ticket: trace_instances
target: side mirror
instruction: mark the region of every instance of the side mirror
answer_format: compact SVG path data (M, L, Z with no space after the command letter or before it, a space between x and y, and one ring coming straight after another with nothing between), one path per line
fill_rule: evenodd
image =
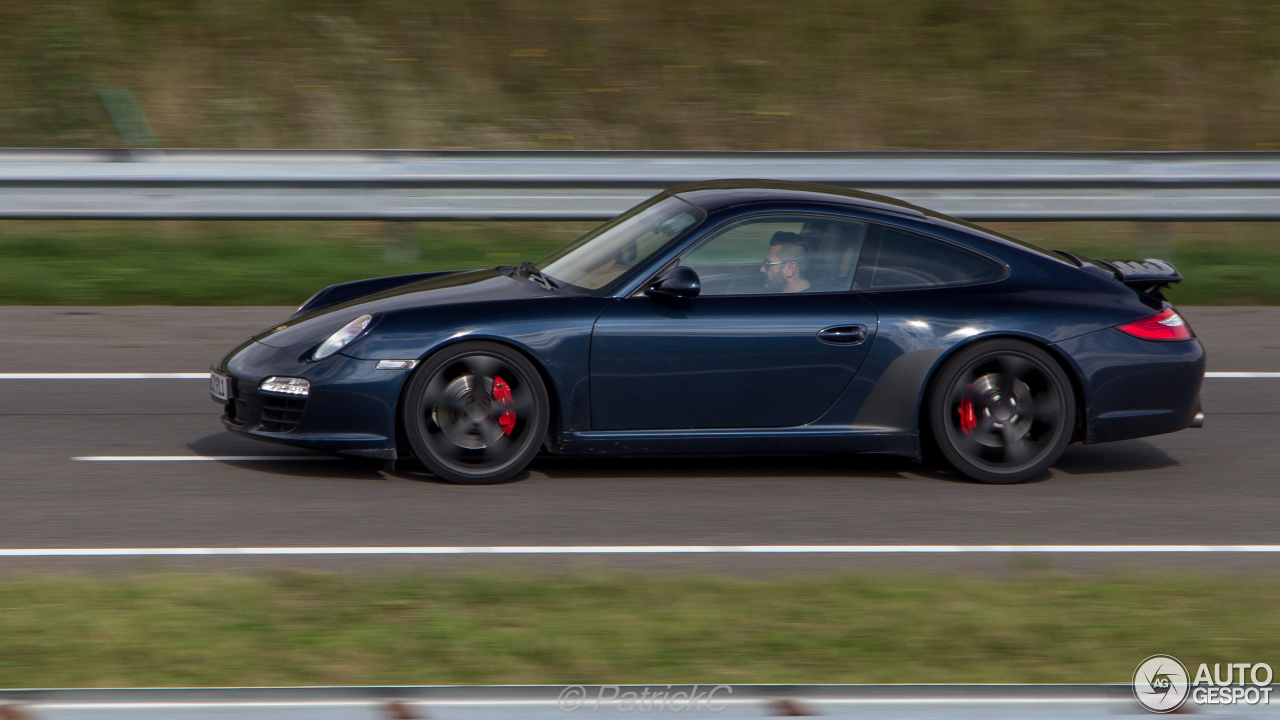
M691 268L683 266L678 266L648 286L645 291L646 295L657 298L693 298L699 295L701 287L699 278L696 272Z

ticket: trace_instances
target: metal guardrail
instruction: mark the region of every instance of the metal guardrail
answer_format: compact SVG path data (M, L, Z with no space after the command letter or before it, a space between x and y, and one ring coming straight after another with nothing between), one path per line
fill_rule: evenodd
M915 720L991 720L1092 720L1150 716L1135 700L1129 685L697 685L637 686L368 687L72 690L0 690L0 702L8 708L1 717L29 720L150 719L214 720L233 717L239 720L282 720L298 718L333 720L404 720L415 718L438 720L479 720L521 718L540 720L579 720L602 716L681 716L739 720L766 717L908 718ZM1231 707L1232 715L1268 716L1271 707Z
M711 179L746 178L820 182L889 195L947 214L978 221L1051 220L1280 220L1280 153L1017 153L847 152L595 152L143 150L0 150L0 218L72 219L323 219L406 220L487 219L604 220L668 186Z

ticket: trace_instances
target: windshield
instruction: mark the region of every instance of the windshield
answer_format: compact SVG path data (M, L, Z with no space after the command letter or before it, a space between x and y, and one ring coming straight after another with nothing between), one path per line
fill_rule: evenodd
M597 290L606 286L632 268L646 261L668 243L699 222L705 215L702 210L674 196L661 195L619 216L538 262L534 267L555 281L589 290Z

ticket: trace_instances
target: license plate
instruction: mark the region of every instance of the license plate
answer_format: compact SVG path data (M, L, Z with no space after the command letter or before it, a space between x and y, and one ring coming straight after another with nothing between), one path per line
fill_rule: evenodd
M229 399L229 387L230 381L229 377L220 374L216 372L211 372L210 377L210 391L212 396L218 401L225 402Z

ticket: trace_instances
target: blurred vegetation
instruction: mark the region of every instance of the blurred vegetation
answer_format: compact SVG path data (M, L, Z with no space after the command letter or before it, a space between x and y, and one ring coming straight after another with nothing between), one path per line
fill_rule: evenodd
M1075 223L989 223L991 228L1048 248L1070 250L1099 259L1139 259L1155 257L1173 262L1184 276L1183 282L1164 292L1172 302L1185 305L1280 305L1280 223L1132 223L1080 222Z
M1280 149L1280 4L1243 0L1112 0L874 0L869 2L737 0L619 2L615 0L200 0L8 0L0 5L0 146L113 146L121 143L94 88L120 88L135 93L165 147L357 148L856 149L1141 150Z
M276 575L158 575L109 579L59 577L0 581L0 687L580 683L1127 683L1137 662L1154 653L1170 653L1186 662L1278 662L1274 640L1280 632L1279 581L1271 578L1135 576L1103 581L1035 574L999 579L870 574L755 581L695 576L570 576L537 579L495 575L382 577L295 573Z
M539 259L592 227L592 223L498 222L399 223L356 222L0 221L0 304L61 305L296 305L329 284L371 277L430 270L490 267ZM1157 257L1174 261L1187 279L1167 294L1175 303L1201 305L1280 304L1280 223L1220 223L1155 225L1128 223L994 223L991 227L1048 247L1074 250L1093 257L1127 259Z
M0 146L61 147L122 145L103 100L115 98L117 118L132 118L133 134L169 147L657 149L1028 149L1067 150L1280 149L1280 4L1233 0L1205 4L1181 0L878 0L873 2L732 0L626 3L609 0L364 0L10 0L0 5ZM538 258L584 229L581 224L455 223L408 225L392 232L375 223L0 223L0 304L291 304L329 283L397 272L485 266ZM1183 269L1188 281L1170 294L1181 303L1280 303L1280 240L1269 225L1182 226L1154 244L1134 224L1020 225L1014 233L1045 244L1102 256L1167 256Z
M253 222L171 221L120 222L0 221L0 304L53 305L297 305L326 285L371 277L434 270L492 267L539 259L591 228L591 223L499 223Z

